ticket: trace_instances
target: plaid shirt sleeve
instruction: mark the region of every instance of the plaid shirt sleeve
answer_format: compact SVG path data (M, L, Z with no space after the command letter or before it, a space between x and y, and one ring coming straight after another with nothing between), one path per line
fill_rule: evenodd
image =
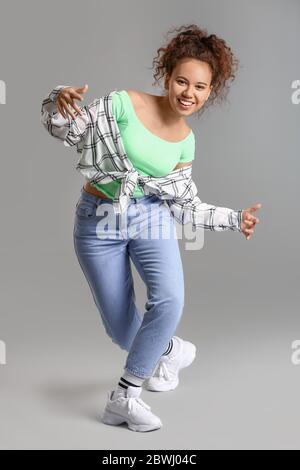
M43 100L41 110L41 122L50 135L64 142L64 145L68 147L76 145L84 138L89 127L95 127L98 113L98 101L96 98L90 105L79 107L83 115L81 116L77 114L74 120L68 113L65 119L59 112L57 108L56 101L59 91L68 85L59 85L52 90ZM76 112L72 109L73 114Z
M235 210L224 207L219 207L201 201L197 195L197 188L192 178L192 169L190 167L179 171L177 178L176 176L177 181L173 179L173 189L176 185L176 197L169 199L165 199L173 216L179 223L184 224L191 223L194 229L199 227L213 231L222 231L229 230L241 232L242 210Z
M179 223L184 224L191 222L193 227L195 228L199 227L213 231L222 231L229 230L242 232L241 231L242 210L234 210L224 207L218 207L201 201L198 196L195 196L193 200L189 202L179 201L175 199L166 200L170 210L175 218Z

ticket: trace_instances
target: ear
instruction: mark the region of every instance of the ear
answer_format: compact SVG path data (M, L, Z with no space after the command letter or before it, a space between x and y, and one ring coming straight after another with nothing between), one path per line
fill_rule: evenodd
M165 77L165 81L164 86L165 90L168 90L170 77L169 77L168 73Z

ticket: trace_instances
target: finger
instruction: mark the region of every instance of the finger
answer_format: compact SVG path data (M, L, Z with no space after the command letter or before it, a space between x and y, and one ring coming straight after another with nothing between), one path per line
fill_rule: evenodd
M74 114L68 106L66 109L66 110L69 115L70 113L70 115L74 121L75 119L75 115Z
M251 223L249 224L245 223L243 227L244 230L251 229L255 227L255 225Z
M252 226L253 224L253 220L247 220L247 219L243 222L245 222L245 224L249 225L247 226Z
M67 103L62 97L61 100L64 106L64 111L69 114L70 114L73 119L75 119L75 117L69 108Z
M247 223L249 221L252 223L259 223L259 219L251 214L250 213L246 213L244 218L243 222Z
M71 98L67 97L66 98L66 99L68 102L74 109L76 111L81 115L81 111L79 107L77 105Z
M65 118L64 112L63 111L59 103L57 103L57 107L59 111L60 114Z
M82 115L81 109L79 108L75 102L73 102L73 107L78 114L81 115Z
M64 113L64 117L67 118L67 114L71 114L69 109L68 106L67 102L62 98L61 99L61 107Z
M83 101L84 98L78 93L76 91L72 91L72 93L70 93L71 96L81 101Z
M255 216L253 216L251 212L251 208L247 208L249 209L245 209L243 212L243 216L244 220L253 220L251 219L255 218Z
M78 87L74 89L79 93L84 93L86 92L88 88L88 84L86 84L82 87Z
M261 203L258 203L256 204L250 208L250 212L256 211L257 210L261 208L262 207Z

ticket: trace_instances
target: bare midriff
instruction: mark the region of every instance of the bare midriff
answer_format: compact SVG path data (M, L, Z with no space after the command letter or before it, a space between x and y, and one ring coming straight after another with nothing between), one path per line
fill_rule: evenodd
M91 194L96 195L96 196L101 198L112 199L109 197L105 194L95 188L88 182L87 181L84 185L84 190L90 193Z

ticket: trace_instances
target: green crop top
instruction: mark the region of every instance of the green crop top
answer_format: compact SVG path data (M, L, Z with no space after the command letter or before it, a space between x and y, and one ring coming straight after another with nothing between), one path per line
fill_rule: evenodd
M135 112L130 96L125 89L114 93L112 99L112 111L118 126L126 154L137 171L142 175L158 177L168 175L179 162L191 162L195 157L195 138L192 129L186 138L178 142L170 142L159 137L148 130L140 121ZM120 181L114 181L104 184L97 184L96 187L110 198L114 198L115 193L120 184ZM143 192L138 183L132 196L136 198L144 196Z

